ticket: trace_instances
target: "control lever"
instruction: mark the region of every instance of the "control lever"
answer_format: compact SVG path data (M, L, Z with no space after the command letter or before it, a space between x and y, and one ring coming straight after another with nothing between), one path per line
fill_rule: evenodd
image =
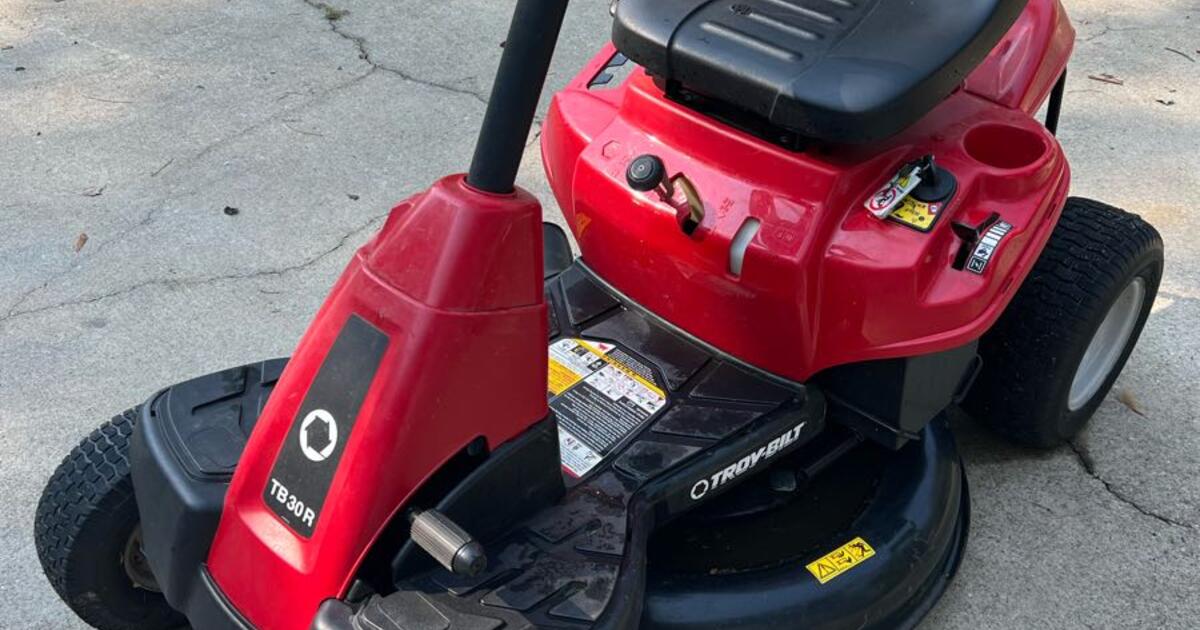
M682 172L668 179L666 166L660 157L652 155L642 155L631 161L626 171L627 182L633 190L640 192L656 192L662 202L675 206L674 198L677 190L682 190L687 201L688 213L680 219L681 226L686 235L692 235L703 221L705 214L704 204L694 184Z
M674 196L670 181L666 178L666 167L661 158L654 155L642 155L630 162L626 173L627 181L631 188L639 192L648 192L663 188L659 191L666 201Z
M972 226L956 221L951 223L952 231L962 242L951 268L958 270L965 269L969 257L984 234L1001 219L1000 213L992 212L986 220L977 226Z
M407 514L411 525L410 536L413 542L436 560L442 566L455 574L470 577L481 573L487 568L487 559L484 547L468 533L442 513L436 510L423 510L414 509Z

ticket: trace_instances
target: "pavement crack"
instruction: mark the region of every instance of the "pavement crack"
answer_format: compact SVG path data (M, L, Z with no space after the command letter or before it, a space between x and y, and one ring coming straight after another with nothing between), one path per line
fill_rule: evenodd
M1085 20L1080 23L1081 25L1096 24L1100 27L1100 31L1084 37L1078 37L1077 41L1090 43L1114 33L1124 33L1142 31L1151 29L1148 27L1139 25L1122 27L1115 27L1108 24L1106 20L1099 20L1090 22Z
M1111 483L1100 475L1097 471L1095 462L1087 448L1081 445L1076 440L1072 440L1067 443L1075 455L1081 467L1087 475L1100 482L1107 492L1118 501L1132 508L1141 514L1167 525L1189 530L1196 530L1194 525L1165 516L1145 507L1118 489Z
M1078 42L1092 42L1109 34L1112 28L1103 24L1101 30L1088 36L1082 37L1078 37Z
M67 267L48 276L43 282L24 292L9 306L4 316L0 318L0 323L15 315L19 315L29 311L21 311L20 307L35 295L45 290L59 280L73 273L82 265L84 260L97 258L110 246L125 239L140 229L154 222L158 213L162 210L170 196L170 194L154 204L135 223L123 228L111 237L99 242L85 255L77 255Z
M355 35L344 30L339 24L339 19L330 19L327 14L330 7L327 3L316 0L301 0L308 6L320 12L328 25L331 32L353 44L358 52L358 58L370 65L373 71L381 71L398 77L403 80L435 89L469 97L484 105L488 104L488 97L479 92L453 85L422 78L414 75L400 68L387 65L374 59L370 51L365 37Z
M536 131L532 133L530 138L526 144L526 150L538 143L543 133L544 129L543 121L535 119L534 124Z
M331 31L340 37L354 44L358 52L358 57L370 67L366 71L315 94L308 101L279 111L263 119L202 147L192 155L181 159L172 158L156 170L150 177L158 177L195 163L221 148L280 120L312 106L333 94L356 84L377 72L388 73L407 81L435 89L466 96L486 106L487 98L478 92L417 77L397 68L373 60L364 38L343 31L335 20L325 19ZM30 309L23 309L30 299L64 277L76 271L81 263L79 259L18 296L0 317L0 324L16 318L81 304L88 304L127 294L148 286L191 286L204 283L251 278L256 275L184 279L155 279L104 294L64 301ZM98 244L86 257L94 258L110 246L121 241L153 222L162 208L154 207L145 213L138 221ZM313 264L340 248L340 244L332 250L304 263L300 267L266 271L258 275L270 275L292 271ZM302 0L306 5L325 14L325 4L315 0ZM352 232L349 236L362 230L365 226Z
M269 125L286 116L297 113L319 103L324 99L335 93L352 86L372 75L378 69L372 66L369 70L350 79L334 85L323 91L314 94L311 100L280 111L257 122L219 139L203 147L197 152L181 162L177 162L175 167L165 167L163 171L171 171L182 166L193 164L218 149Z
M10 308L7 314L0 318L0 325L16 319L76 306L93 304L135 293L140 290L153 287L175 288L186 287L199 287L225 282L240 281L281 276L309 268L342 249L354 238L386 218L389 212L372 217L343 234L334 245L297 263L278 268L190 278L152 278L104 293L72 299L26 310L16 310L19 303ZM26 300L28 295L38 291L34 288L21 298Z
M62 275L62 272L51 277L41 284L21 293L13 303L9 306L5 315L0 320L3 321L14 315L18 310L32 295L45 288L53 280Z
M400 69L388 66L374 61L368 57L363 59L373 66L373 68L397 76L403 80L439 90L445 91L456 94L467 96L486 106L489 99L478 92L471 90L424 79L410 74Z

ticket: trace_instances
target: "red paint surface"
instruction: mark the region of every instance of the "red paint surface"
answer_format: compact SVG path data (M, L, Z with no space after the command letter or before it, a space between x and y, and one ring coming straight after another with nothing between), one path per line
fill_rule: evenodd
M1060 21L1057 1L1034 0L1006 41L1038 42L1037 50L1054 58L1015 55L998 48L967 85L988 83L996 89L987 96L961 89L910 129L880 145L789 152L667 100L651 78L639 69L618 89L587 90L587 83L615 51L607 47L554 101L543 130L542 142L547 174L589 266L632 299L704 341L765 370L799 381L838 364L927 353L951 348L978 338L994 323L1033 264L1057 221L1068 190L1069 166L1057 141L1029 113L1049 91L1069 50L1070 26ZM863 203L906 162L931 153L958 177L959 192L930 234L876 219L865 211ZM698 234L688 237L677 227L678 208L663 203L655 193L635 193L624 181L629 161L642 154L659 155L671 174L684 173L696 184L708 211ZM983 277L950 268L961 242L951 231L951 220L977 226L994 211L1014 226ZM728 272L731 239L751 216L762 225L749 247L741 277ZM997 146L968 152L965 141L973 129L999 126ZM1031 142L1038 148L1029 160Z
M356 254L301 342L268 403L235 474L209 560L211 574L234 606L259 629L306 630L322 601L343 594L359 562L383 526L425 479L476 437L484 435L493 447L512 439L546 416L547 318L543 295L540 205L526 192L503 197L474 192L453 176L396 208L380 234ZM390 345L365 400L311 540L295 535L262 501L264 488L293 418L332 343L351 313L361 316L390 336Z
M1027 7L1016 23L988 57L966 80L966 90L1005 106L1034 114L1049 95L1054 85L1066 67L1075 43L1075 32L1059 0L1029 0Z

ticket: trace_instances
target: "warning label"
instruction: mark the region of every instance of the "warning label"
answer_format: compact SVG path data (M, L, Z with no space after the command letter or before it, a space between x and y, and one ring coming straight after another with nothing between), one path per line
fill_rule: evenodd
M571 473L575 477L581 477L601 462L603 457L570 433L560 425L559 430L560 453L561 463L564 469Z
M903 200L907 198L910 193L915 190L922 180L915 165L909 164L866 202L865 207L878 218L883 219L889 217Z
M915 199L911 197L907 197L895 208L889 218L894 221L923 232L929 232L936 223L944 204L936 203L926 203Z
M549 394L558 395L600 370L607 364L604 358L614 347L610 345L597 342L584 342L580 340L564 339L551 344L549 351Z
M823 557L807 565L807 569L820 583L824 584L857 566L875 555L874 549L862 538L858 537Z
M562 339L550 345L549 352L549 392L553 397L549 405L557 415L562 465L573 476L582 477L602 461L611 450L663 408L667 403L666 393L656 380L652 370L619 348L612 345L578 339Z

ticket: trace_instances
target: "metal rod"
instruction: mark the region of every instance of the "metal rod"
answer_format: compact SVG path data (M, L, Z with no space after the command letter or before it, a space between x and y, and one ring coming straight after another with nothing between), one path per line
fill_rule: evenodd
M568 4L568 0L518 0L468 176L467 183L478 190L501 194L512 192Z
M1045 127L1056 136L1064 98L1067 75L1067 71L1064 70L1051 93L1046 115Z

